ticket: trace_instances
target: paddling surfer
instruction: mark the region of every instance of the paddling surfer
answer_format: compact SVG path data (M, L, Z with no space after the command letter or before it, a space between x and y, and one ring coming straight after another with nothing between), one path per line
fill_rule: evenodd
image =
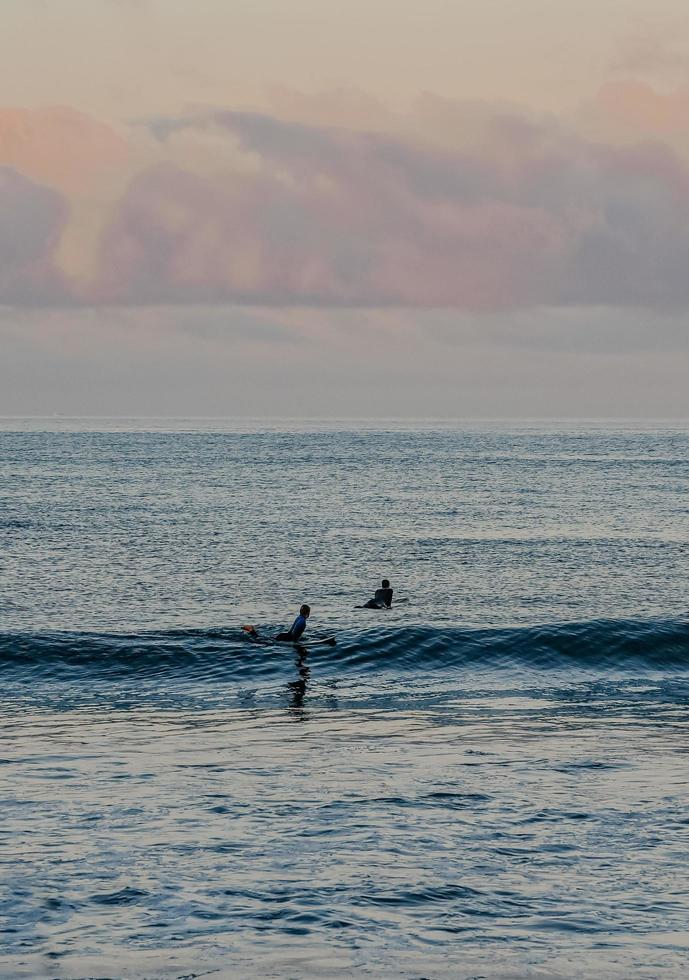
M393 594L393 590L390 586L389 580L383 579L380 588L376 590L373 598L364 604L364 608L378 609L387 608L391 608Z

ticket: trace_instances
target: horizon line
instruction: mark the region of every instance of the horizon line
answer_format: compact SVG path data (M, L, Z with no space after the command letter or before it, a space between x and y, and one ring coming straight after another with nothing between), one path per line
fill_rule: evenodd
M689 422L689 415L652 415L644 416L622 415L545 415L501 416L472 415L454 416L391 415L387 416L365 415L238 415L146 414L78 414L71 413L31 414L0 414L0 421L13 420L144 420L169 421L183 419L193 421L399 421L427 421L450 422L475 421L504 421L509 422L532 421L635 421L643 422L662 421L682 421Z

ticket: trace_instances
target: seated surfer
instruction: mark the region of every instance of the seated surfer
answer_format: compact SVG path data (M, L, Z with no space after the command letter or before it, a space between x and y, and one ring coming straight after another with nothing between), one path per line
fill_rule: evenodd
M383 579L380 588L376 590L373 598L364 604L364 608L380 609L385 608L391 608L393 594L393 590L390 586L389 580Z
M251 625L244 625L240 628L248 634L252 641L263 644L270 644L276 642L288 642L299 644L306 627L311 610L310 605L304 604L300 607L299 614L288 631L279 634L271 640L260 636L255 626ZM327 645L332 647L336 645L336 636L321 636L311 639L308 645L315 644Z
M285 642L297 642L305 631L308 619L310 615L310 606L304 603L300 608L299 614L288 631L278 634L275 638L276 641Z

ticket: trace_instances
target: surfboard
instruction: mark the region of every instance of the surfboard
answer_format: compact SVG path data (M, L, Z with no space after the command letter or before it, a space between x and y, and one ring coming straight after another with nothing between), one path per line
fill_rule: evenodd
M376 606L370 606L366 604L355 606L354 609L369 609L377 611L382 610L388 610L400 605L408 604L410 599L406 598L394 599L390 608L384 605Z
M275 638L260 636L253 625L243 625L241 628L252 642L264 645L286 645L297 647L306 648L323 645L332 646L336 645L336 636L316 637L310 638L306 640L279 640Z

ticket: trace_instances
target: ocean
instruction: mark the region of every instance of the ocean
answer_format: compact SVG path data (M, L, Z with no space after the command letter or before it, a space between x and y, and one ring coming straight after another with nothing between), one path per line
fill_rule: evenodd
M4 978L374 977L391 978L685 978L689 962L689 422L352 420L0 419L0 657L3 709L0 718L0 975ZM290 625L303 601L312 606L305 647L253 643L240 627L251 622L266 639ZM386 576L399 600L391 610L360 609ZM335 634L334 648L312 642Z

